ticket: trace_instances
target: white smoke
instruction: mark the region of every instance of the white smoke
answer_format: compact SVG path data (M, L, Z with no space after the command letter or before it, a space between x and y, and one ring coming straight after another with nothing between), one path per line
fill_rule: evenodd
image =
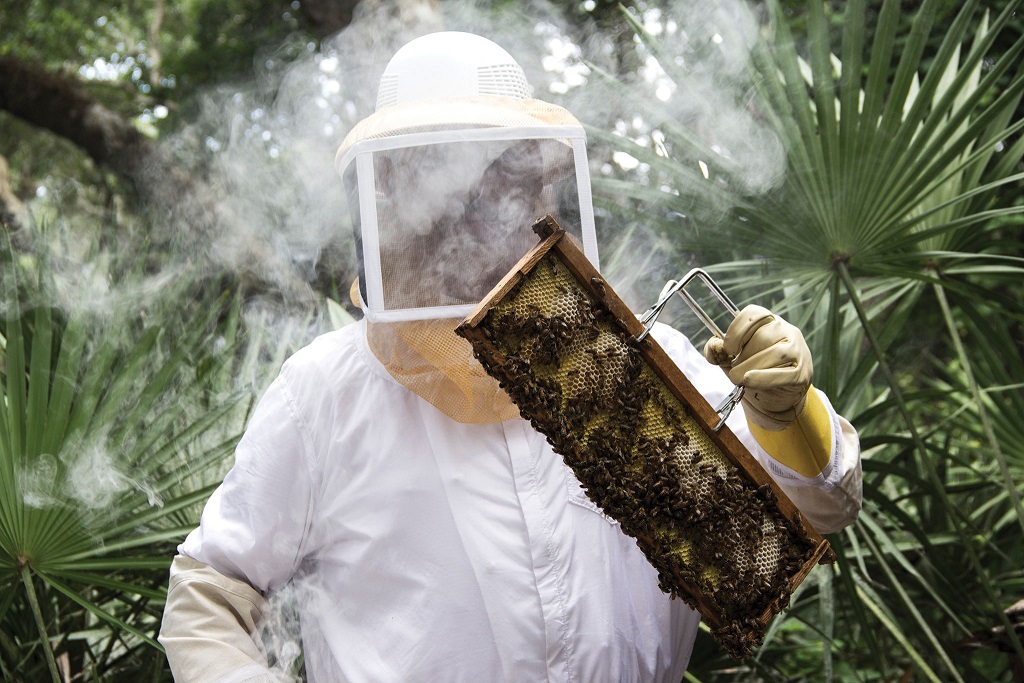
M591 155L594 176L609 175L663 190L664 205L649 205L648 211L676 212L677 191L634 155L637 145L691 168L723 169L728 181L748 193L767 192L780 182L785 160L783 147L750 107L747 68L760 25L742 2L681 0L640 13L639 19L670 53L660 60L632 37L605 34L600 27L567 20L564 3L503 3L501 11L468 1L443 3L443 26L435 13L412 16L390 10L387 4L364 0L351 27L317 44L293 45L263 56L253 79L206 92L191 123L165 142L170 153L201 173L218 215L214 235L179 234L180 254L169 254L157 273L147 273L135 291L112 288L109 263L90 259L88 250L75 244L72 222L57 224L68 238L66 262L89 264L63 273L61 288L67 307L89 305L108 311L159 295L196 258L216 272L226 272L266 283L270 293L243 312L249 327L273 335L288 328L307 339L326 325L316 314L312 283L322 272L350 278L357 270L345 191L334 167L334 154L348 131L374 109L377 80L391 55L413 36L442 28L475 32L495 40L521 63L537 97L564 105L588 126L620 134L623 145L592 144ZM613 224L608 214L598 214L604 264L615 264L618 249L623 287L629 288L638 271L669 277L671 244L643 227L642 217L627 228ZM89 508L100 508L130 488L146 488L95 443L63 454L76 501ZM307 605L297 583L274 596L264 628L264 643L282 676L294 676L301 642L297 615ZM23 474L28 504L47 505L63 492L54 482L61 463L45 455ZM271 345L258 346L240 382L257 392L265 386L259 367L278 362ZM615 74L625 47L635 52L639 69L613 89L595 74L591 64ZM716 157L697 158L670 131L680 128ZM640 100L657 103L661 118L636 112ZM170 214L162 225L169 234L185 229ZM659 285L636 295L653 303ZM347 292L349 282L340 281L337 290Z
M677 122L683 124L694 138L719 158L706 160L729 169L730 181L739 184L741 191L751 194L763 194L780 184L785 167L785 152L780 141L751 106L753 83L750 70L752 52L760 36L757 17L745 3L732 0L704 3L676 0L658 21L660 42L672 55L674 80L666 78L666 69L649 59L649 78L655 85L657 98L663 99Z
M127 491L145 492L150 506L163 506L163 500L151 483L131 472L125 465L118 449L113 447L102 437L93 437L87 440L72 437L63 447L58 455L41 454L26 463L20 474L20 487L25 505L38 508L72 506L92 518L102 521L105 517L103 513Z
M163 217L162 229L180 253L162 255L162 262L129 285L107 258L80 240L80 220L98 219L70 210L43 218L57 238L52 241L70 266L59 273L60 306L87 309L100 314L158 298L198 260L210 262L215 278L219 269L262 284L261 289L293 306L313 307L325 278L344 294L357 268L346 197L333 163L336 149L355 123L373 111L377 81L391 55L412 37L440 29L471 31L494 39L521 63L537 97L564 105L586 124L621 135L624 142L619 150L595 143L591 148L594 176L613 175L657 186L662 182L648 166L629 153L634 142L690 168L717 169L735 187L752 194L768 192L781 181L785 150L750 105L751 84L747 75L751 51L761 29L757 15L741 0L677 0L631 11L670 55L659 59L630 34L621 33L622 19L614 27L580 19L575 3L531 2L498 4L462 0L440 3L363 0L350 27L318 43L289 43L259 56L252 80L225 85L205 94L187 126L161 141L172 158L195 171L216 203L213 235L191 235L173 210ZM591 64L613 73L620 69L624 53L635 53L636 74L619 74L631 90L613 90L592 72ZM670 133L667 122L684 130L715 158L698 158ZM600 213L598 227L603 252L618 246L619 226L606 224ZM632 231L630 240L654 240L627 251L645 253L665 251L654 236L641 229ZM658 102L664 120L636 113L640 101ZM65 188L49 183L49 198L78 196L82 189ZM651 210L672 211L674 186L664 185L665 203ZM727 206L703 208L723 214Z
M197 149L207 160L208 175L206 182L217 200L221 218L209 252L214 267L269 283L288 303L308 307L312 298L309 286L320 271L351 279L357 269L351 223L343 184L334 166L335 152L351 127L374 110L378 80L392 54L402 45L418 35L442 29L474 31L492 37L520 59L525 69L543 85L543 37L535 33L537 20L520 11L507 10L500 16L468 2L444 3L443 14L429 12L430 3L420 4L422 12L413 11L417 3L387 3L363 0L350 27L316 45L274 53L261 61L255 80L207 93L197 119L172 143L179 149ZM407 207L426 206L429 198L408 198ZM347 292L349 282L335 282L338 292ZM558 15L553 5L545 10L548 15Z
M29 507L42 508L50 507L58 503L57 495L60 470L59 461L51 454L41 454L22 468L20 472L20 487L25 504Z
M97 442L65 445L61 455L67 465L67 477L64 483L64 499L76 501L85 508L92 510L102 510L108 508L115 499L125 492L131 490L139 490L146 494L150 506L162 506L163 502L160 496L150 483L126 470L116 452Z
M345 190L334 166L334 155L346 133L374 109L378 79L391 55L412 37L440 29L470 31L494 39L521 63L537 97L564 105L586 124L618 133L624 140L619 150L592 143L593 175L615 175L637 183L661 186L665 201L649 210L687 215L694 207L674 198L700 189L674 187L629 153L638 144L691 169L711 170L710 182L726 181L743 194L763 194L780 184L786 151L750 105L749 59L760 29L757 17L743 2L678 0L634 14L669 54L656 57L641 41L608 34L594 22L569 21L565 5L545 2L514 3L497 8L470 1L434 3L387 3L363 0L351 26L318 44L285 47L262 57L254 80L208 93L200 117L178 138L199 146L209 160L208 182L222 213L209 253L216 267L267 283L287 304L309 308L325 272L338 278L334 288L343 294L358 269ZM671 247L641 227L631 229L629 253L650 254L654 271L669 267ZM614 73L625 48L635 52L636 74L619 74L624 84L614 88L591 71L590 64ZM619 226L602 222L600 212L598 230L605 253L622 246ZM699 207L704 223L720 220L731 207L706 201ZM707 153L701 158L672 132L681 129ZM657 103L657 115L637 111L640 100ZM439 194L409 200L407 206L428 206ZM637 271L608 260L605 264L629 274Z
M313 602L313 594L308 581L294 580L270 596L263 610L262 617L259 627L259 635L263 653L267 660L272 674L282 683L298 683L303 680L301 676L303 660L303 646L300 621L302 613L307 613Z

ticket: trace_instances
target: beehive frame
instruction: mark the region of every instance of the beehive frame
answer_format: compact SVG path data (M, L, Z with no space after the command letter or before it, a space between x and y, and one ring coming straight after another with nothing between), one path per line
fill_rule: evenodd
M660 588L697 609L721 645L735 658L743 657L759 644L770 619L788 604L791 593L817 563L834 561L834 553L727 426L716 432L719 416L651 336L642 337L644 327L550 215L533 225L541 238L455 331L470 341L479 360L577 476L590 498L633 537L659 575Z

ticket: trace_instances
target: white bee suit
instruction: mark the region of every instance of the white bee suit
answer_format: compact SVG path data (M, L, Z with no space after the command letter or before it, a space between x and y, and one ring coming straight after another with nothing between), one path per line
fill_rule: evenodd
M250 636L262 598L285 585L298 585L307 676L314 683L578 681L588 683L671 682L682 680L698 627L699 615L659 590L657 576L632 539L588 500L571 472L538 432L521 418L493 424L461 424L450 419L393 379L366 346L365 322L322 336L291 358L262 399L237 450L234 467L206 505L201 524L180 547L161 636L177 680L271 680ZM773 461L765 463L808 518L823 533L852 522L860 506L859 450L855 430L830 409L836 438L830 463L818 478L803 478ZM659 324L653 335L714 406L733 385L678 332ZM755 455L764 459L738 410L728 423Z

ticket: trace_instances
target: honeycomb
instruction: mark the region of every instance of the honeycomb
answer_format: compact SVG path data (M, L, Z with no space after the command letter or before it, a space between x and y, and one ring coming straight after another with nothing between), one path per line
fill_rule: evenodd
M522 413L564 459L591 498L631 536L659 574L660 588L699 611L716 638L733 657L742 658L759 644L769 619L787 605L792 591L821 555L824 541L807 537L805 529L781 512L775 491L769 484L759 485L724 453L709 434L710 430L649 365L634 335L584 287L552 250L540 259L498 298L483 302L487 315L468 318L457 331L473 343L475 354L516 403Z

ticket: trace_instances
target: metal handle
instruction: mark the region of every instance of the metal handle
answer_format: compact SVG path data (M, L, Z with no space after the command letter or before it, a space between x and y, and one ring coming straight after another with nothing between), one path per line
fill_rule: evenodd
M657 302L646 311L640 318L640 322L644 324L646 330L637 337L637 341L642 341L649 333L658 317L673 295L678 294L711 332L720 338L724 338L725 334L701 306L684 288L695 279L699 279L706 285L729 312L735 316L740 311L715 281L702 269L696 268L689 271L681 280L669 280L664 287Z
M679 295L687 305L713 334L721 339L726 335L703 308L684 288L695 279L700 279L731 314L735 317L740 311L715 281L702 269L696 268L689 271L681 280L669 280L662 290L657 302L639 318L645 329L637 338L638 343L647 337L658 317L673 295ZM721 418L714 430L719 431L743 395L743 385L737 385L733 390L715 409Z

